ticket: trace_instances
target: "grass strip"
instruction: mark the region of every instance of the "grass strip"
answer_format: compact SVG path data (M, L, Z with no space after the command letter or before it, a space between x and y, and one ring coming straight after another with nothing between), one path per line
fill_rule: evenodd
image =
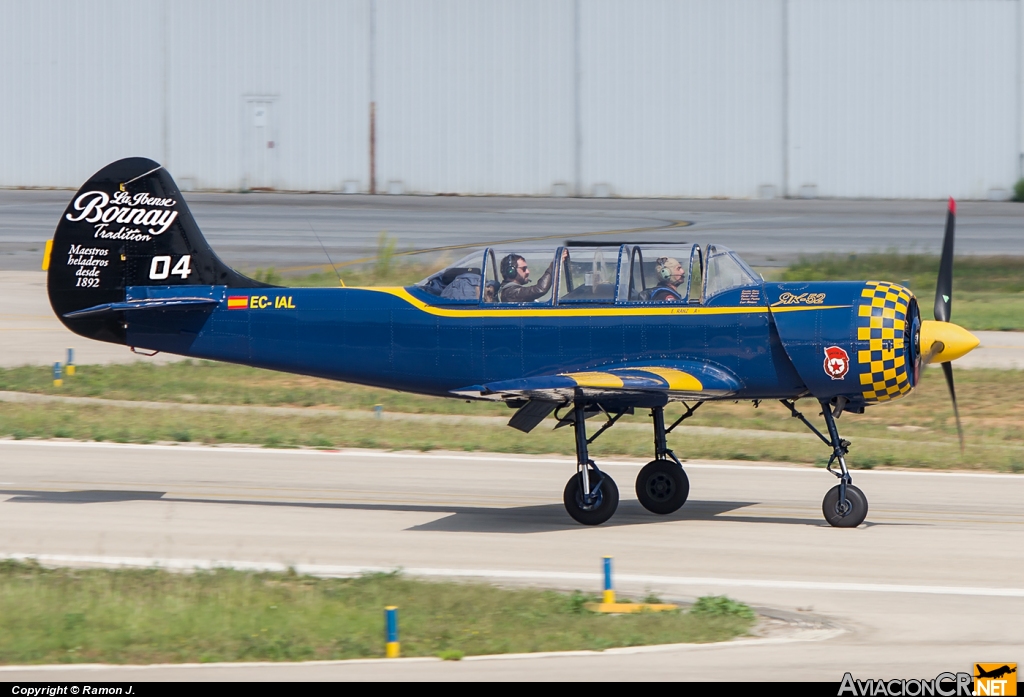
M140 443L170 442L216 444L253 444L277 448L368 448L390 450L412 450L477 451L530 454L574 454L573 429L550 430L542 426L528 436L501 426L461 421L456 428L447 420L383 420L347 417L343 412L308 415L297 409L295 416L190 411L182 409L147 410L124 407L65 404L22 404L0 403L0 434L16 438L51 438ZM942 469L968 469L1014 472L1024 471L1024 446L991 439L981 441L973 436L966 454L961 458L954 437L937 439L918 433L897 433L885 438L856 439L848 461L852 468L897 466ZM670 444L683 459L782 461L824 465L829 450L807 434L722 430L709 435L706 430L681 428L670 437ZM609 431L593 444L591 452L597 459L608 456L649 457L652 449L649 428L619 427ZM786 418L779 408L775 418Z
M398 605L402 655L456 658L467 655L608 648L665 643L699 643L721 641L747 633L756 619L747 606L722 598L701 598L691 611L610 616L587 612L583 604L600 599L577 591L571 594L529 589L508 590L480 583L426 582L396 574L375 574L349 579L325 579L296 575L221 570L183 574L154 570L95 570L47 569L31 563L0 561L0 664L95 663L131 664L234 661L291 661L382 657L384 653L384 606Z
M0 436L110 440L130 442L176 441L214 443L252 443L269 446L352 447L411 449L479 450L528 453L572 453L571 429L550 432L551 419L527 436L495 425L436 423L402 424L389 420L367 422L342 413L315 414L304 407L370 414L378 403L388 415L401 413L511 417L512 411L502 404L421 396L215 362L188 360L163 366L143 363L105 366L83 366L59 388L54 388L48 367L25 367L0 370L0 390L43 394L188 404L294 407L294 414L210 414L106 408L99 406L0 404ZM910 396L892 403L870 407L863 415L845 414L840 424L843 435L854 442L851 461L860 466L962 467L1006 471L1024 471L1024 402L1015 396L1024 392L1024 370L958 370L957 390L968 450L962 459L958 451L955 423L944 381L938 369L927 369L921 384ZM670 437L679 456L820 463L824 452L818 442L804 438L771 442L757 433L806 435L806 429L775 402L765 402L756 409L749 403L716 402L707 404ZM640 409L595 442L595 453L644 457L650 453L649 414ZM817 424L819 407L804 399L797 406ZM666 418L675 419L682 412L680 405L668 405ZM728 433L697 432L692 426L724 428Z
M217 362L186 360L163 365L140 362L103 366L78 366L75 375L65 379L62 388L53 387L51 368L39 366L0 369L0 390L27 393L192 404L316 407L371 411L378 404L387 412L511 417L512 412L505 404L417 395ZM1010 441L1020 438L1024 445L1024 403L1013 396L1024 392L1024 370L957 370L956 381L961 414L969 428L1007 428L996 437ZM860 435L883 437L889 427L919 429L940 436L956 436L945 383L938 369L927 369L921 383L908 398L869 408L864 415L844 416L843 429L855 428ZM792 419L779 418L779 407L769 402L754 410L749 403L716 402L706 404L690 423L708 426L804 432L804 427ZM669 415L682 413L677 404L666 408ZM650 423L645 413L632 419L637 422Z

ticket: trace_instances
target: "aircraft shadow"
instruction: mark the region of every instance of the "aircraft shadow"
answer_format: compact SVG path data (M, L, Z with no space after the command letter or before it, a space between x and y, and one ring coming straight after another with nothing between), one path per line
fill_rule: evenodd
M533 533L582 528L570 518L561 504L549 504L503 508L465 506L441 506L425 504L309 502L188 498L164 498L166 492L153 491L96 490L64 491L60 492L25 490L0 490L0 495L12 496L5 503L54 503L71 504L110 503L136 501L154 501L248 506L405 512L446 513L450 515L407 529L413 531L500 533ZM690 501L676 513L660 516L648 512L635 500L621 502L614 517L600 527L644 525L670 521L716 521L760 524L764 523L824 527L828 524L819 518L765 517L750 515L729 515L729 513L752 506L758 502L716 501ZM878 525L867 522L865 526Z

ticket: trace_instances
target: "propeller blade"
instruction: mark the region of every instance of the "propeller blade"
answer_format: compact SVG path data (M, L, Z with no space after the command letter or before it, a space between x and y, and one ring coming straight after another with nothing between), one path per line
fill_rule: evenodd
M936 290L934 309L934 319L940 321L949 322L951 313L952 275L956 204L954 199L950 197L941 258Z
M944 350L944 344L940 341L935 341L932 345L928 352L921 357L921 361L923 365L930 365L935 357Z
M961 453L964 454L964 438L957 403L955 392L952 369L952 365L949 361L941 364L949 390L951 396L956 422L959 438Z

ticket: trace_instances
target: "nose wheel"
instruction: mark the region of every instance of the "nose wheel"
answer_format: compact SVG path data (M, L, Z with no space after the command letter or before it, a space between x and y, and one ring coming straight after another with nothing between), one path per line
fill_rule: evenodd
M858 526L864 521L868 511L868 503L865 495L859 488L851 484L845 486L837 485L828 491L823 500L822 507L823 514L827 522L834 527L847 528L853 528ZM840 491L845 487L845 492Z
M829 401L822 399L820 402L829 435L828 439L816 428L795 408L795 404L787 400L780 400L783 405L790 409L792 416L800 420L827 445L834 450L825 469L839 479L839 484L828 491L823 500L822 509L826 521L833 527L848 528L855 528L865 521L868 510L867 498L861 490L852 484L852 478L846 464L845 457L851 444L840 437L835 421L836 417L832 412ZM834 471L833 466L838 461L840 471Z

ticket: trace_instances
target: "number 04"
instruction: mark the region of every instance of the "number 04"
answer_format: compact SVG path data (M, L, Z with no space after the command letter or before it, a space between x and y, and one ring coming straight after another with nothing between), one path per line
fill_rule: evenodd
M185 280L191 274L190 259L190 255L185 255L178 259L178 260L171 269L172 256L156 256L152 258L151 266L149 276L150 280L161 280L166 279L171 275L176 275Z

